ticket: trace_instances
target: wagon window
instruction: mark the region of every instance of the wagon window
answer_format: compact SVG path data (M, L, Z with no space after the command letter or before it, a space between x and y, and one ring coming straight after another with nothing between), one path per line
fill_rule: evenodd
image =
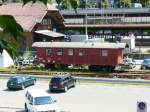
M48 48L46 50L46 55L49 56L51 55L51 50L52 49Z
M79 49L79 56L83 56L84 54L84 49Z
M68 54L69 56L73 56L73 49L68 49Z
M106 50L102 50L101 54L102 52L102 56L108 56L108 51Z
M61 48L57 48L56 52L58 56L59 55L62 55L62 49Z

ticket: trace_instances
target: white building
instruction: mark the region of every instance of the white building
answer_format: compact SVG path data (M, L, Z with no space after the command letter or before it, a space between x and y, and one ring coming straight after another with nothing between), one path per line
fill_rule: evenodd
M126 36L122 38L121 39L121 43L126 43L127 45L125 49L125 53L130 53L135 50L135 36L133 35L129 36Z
M13 60L6 50L3 50L2 54L0 54L0 68L2 68L9 67L14 65L14 61Z

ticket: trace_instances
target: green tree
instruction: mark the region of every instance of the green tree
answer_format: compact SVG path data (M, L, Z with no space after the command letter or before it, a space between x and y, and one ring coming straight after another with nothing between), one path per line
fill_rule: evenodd
M23 31L22 27L18 24L12 16L6 15L1 15L0 18L0 30L1 28L0 33L0 53L2 53L4 49L14 58L17 54L17 45L18 45L17 43L20 39L20 37L23 37Z
M78 7L83 9L91 7L91 4L89 0L79 0L78 3Z
M143 7L150 7L150 0L139 0Z
M115 7L116 6L119 8L127 8L131 7L131 0L114 0Z
M106 9L110 7L109 1L107 0L100 0L100 8L102 8Z

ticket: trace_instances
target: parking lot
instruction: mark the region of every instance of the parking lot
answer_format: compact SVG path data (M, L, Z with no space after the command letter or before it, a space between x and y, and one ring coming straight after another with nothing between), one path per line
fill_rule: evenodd
M147 112L149 112L150 110L150 99L149 95L150 91L150 86L146 86L126 85L110 85L94 83L77 83L76 87L71 89L65 93L61 92L57 93L48 93L51 95L57 100L57 103L60 108L61 112L137 112L137 101L143 101L147 103ZM25 93L27 89L42 89L48 92L48 83L50 83L46 80L38 80L35 86L33 86L29 87L24 90L14 91L9 91L6 86L7 79L0 79L1 84L0 87L0 112L24 112Z

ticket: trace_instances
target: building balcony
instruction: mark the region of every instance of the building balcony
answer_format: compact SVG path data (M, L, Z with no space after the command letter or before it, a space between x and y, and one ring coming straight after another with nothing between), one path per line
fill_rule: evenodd
M148 8L115 8L103 9L95 8L81 9L78 8L77 10L77 14L73 9L61 10L60 12L63 16L67 15L71 16L72 14L72 16L75 15L83 15L88 14L86 15L91 15L96 14L94 15L109 14L150 14L150 9Z
M130 27L130 28L134 27L132 28L137 27L137 28L141 27L139 28L144 27L144 28L146 27L150 28L150 15L148 18L147 16L143 17L123 17L125 16L116 17L118 16L114 17L116 16L111 17L105 16L98 16L94 17L92 16L88 16L87 19L87 27L103 27L101 28L110 27L114 28L119 27ZM68 27L85 27L86 25L86 18L68 18L70 19L65 19L65 26Z

